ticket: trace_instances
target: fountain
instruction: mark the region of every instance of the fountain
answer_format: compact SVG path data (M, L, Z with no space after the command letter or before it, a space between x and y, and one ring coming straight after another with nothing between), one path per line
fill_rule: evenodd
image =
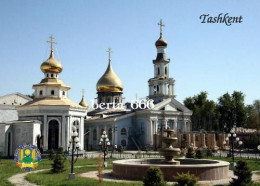
M162 163L171 164L179 165L180 163L179 161L175 161L173 158L175 154L176 155L179 154L180 150L179 148L175 148L172 146L173 142L177 141L177 137L174 137L173 134L174 130L173 130L169 128L167 129L165 129L164 132L166 135L165 134L162 138L163 143L167 146L164 148L159 149L160 156L161 155L165 157L165 158Z
M229 178L229 163L224 161L211 160L205 159L173 159L174 155L176 155L180 152L180 148L173 148L173 142L177 141L177 137L174 137L173 134L174 130L170 129L164 129L164 136L161 138L164 144L164 148L159 149L159 153L165 157L164 159L138 159L118 160L113 162L113 166L112 175L119 178L123 179L136 180L142 180L142 179L146 172L150 167L159 167L163 173L165 181L174 181L174 177L178 175L178 173L187 173L194 174L201 181L218 180L225 179Z

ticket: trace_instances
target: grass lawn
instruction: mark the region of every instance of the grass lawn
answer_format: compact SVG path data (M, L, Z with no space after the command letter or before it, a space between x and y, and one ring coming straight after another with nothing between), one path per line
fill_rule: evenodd
M78 174L89 171L96 171L97 169L98 159L79 159L74 166L84 166L79 168L75 168L76 177L77 178L73 181L68 180L68 176L70 171L70 166L69 161L66 161L66 165L67 169L64 173L58 174L52 174L49 170L47 171L27 175L26 178L29 181L41 185L50 185L54 186L59 185L90 185L88 186L94 185L98 185L98 181L93 179L78 177ZM0 185L12 185L7 181L9 177L15 174L21 173L25 172L18 168L12 159L0 159ZM249 160L245 159L249 165L250 169L253 171L257 170L260 171L260 160ZM48 160L42 160L36 170L45 169L50 169L51 167L52 161ZM119 186L123 184L119 182L104 182L103 185L108 186ZM143 182L134 182L130 183L123 183L125 185L132 185L141 186ZM231 162L231 158L224 158L214 157L210 159L214 159L221 160ZM112 169L112 162L116 159L108 159L108 167L105 169ZM236 161L239 159L237 157Z
M260 171L260 162L259 160L255 160L251 159L250 160L246 159L241 159L247 162L249 166L252 171ZM211 157L210 159L220 160L229 162L230 164L232 161L232 159L231 158L217 157ZM241 158L235 158L235 162L239 160ZM230 166L230 170L233 170L234 169L233 166Z
M90 171L96 171L97 169L97 163L98 165L97 159L80 159L76 162L75 166L84 166L79 168L75 168L74 171L76 174L76 179L71 181L72 180L68 180L68 178L70 171L70 166L69 162L65 163L67 168L65 172L58 174L52 174L49 170L47 171L41 172L34 174L29 174L25 177L28 181L33 182L39 185L53 185L57 186L62 185L81 185L94 186L98 185L98 180L91 179L87 178L84 178L77 176L77 174ZM103 186L122 186L122 181L121 183L113 182L103 182ZM124 183L124 185L141 186L143 182L139 182L137 183ZM112 169L112 161L116 160L114 159L108 159L108 167L105 169ZM89 165L93 165L94 166L89 166Z
M8 178L15 174L22 173L24 173L24 171L19 168L15 163L13 159L0 159L0 185L12 185L8 182ZM40 164L36 169L38 170L41 169L50 168L51 166L51 161L47 160L42 160Z

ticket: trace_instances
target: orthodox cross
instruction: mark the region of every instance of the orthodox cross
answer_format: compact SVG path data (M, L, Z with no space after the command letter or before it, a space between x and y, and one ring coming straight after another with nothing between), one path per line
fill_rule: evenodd
M160 35L162 35L162 27L164 27L165 26L162 21L162 18L158 24L160 27Z
M51 44L51 51L53 51L53 44L57 44L58 43L53 41L54 39L53 35L52 34L49 38L51 39L46 41Z
M84 97L85 91L86 90L82 89L82 97Z
M108 52L109 56L109 62L111 60L111 56L112 50L111 48L108 48L108 51L105 52Z

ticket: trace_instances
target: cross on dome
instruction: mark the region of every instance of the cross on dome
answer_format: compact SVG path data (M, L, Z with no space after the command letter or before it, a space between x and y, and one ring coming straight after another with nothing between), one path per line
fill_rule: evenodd
M111 53L113 52L111 48L109 46L108 51L105 52L108 52L109 56L109 62L111 59Z
M160 27L160 36L162 36L162 27L164 27L165 26L162 21L162 18L158 24Z
M54 41L54 38L52 34L49 38L51 39L46 41L48 42L46 43L50 43L51 47L51 51L53 51L53 44L57 44L58 43Z

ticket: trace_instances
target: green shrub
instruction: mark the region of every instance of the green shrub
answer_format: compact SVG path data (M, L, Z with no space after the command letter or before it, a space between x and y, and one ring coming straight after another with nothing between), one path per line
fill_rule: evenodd
M230 183L231 186L238 186L236 185L243 186L251 186L252 184L252 173L247 164L248 163L242 160L239 160L236 165L234 171L234 175L238 177L236 178L232 178L232 181Z
M143 179L143 185L146 186L166 186L166 182L164 180L163 175L160 169L155 167L150 167L147 171Z
M58 148L57 152L53 160L52 169L51 171L54 173L60 173L65 171L66 170L65 168L65 164L66 158L62 147Z
M54 173L60 173L65 171L66 170L65 167L65 161L66 161L63 155L59 154L56 154L55 158L54 158L52 166L52 170L50 170Z
M194 152L192 147L189 147L185 157L188 158L194 158Z
M55 152L52 148L49 152L49 160L54 160L55 156Z
M201 159L205 157L203 151L199 149L196 151L196 153L195 157L199 159Z
M206 151L206 153L207 157L212 156L213 156L213 153L211 149L207 148Z
M179 174L179 172L177 177L175 177L176 182L178 183L177 186L195 186L197 184L198 180L198 178L188 172L189 173L184 174L186 173Z

